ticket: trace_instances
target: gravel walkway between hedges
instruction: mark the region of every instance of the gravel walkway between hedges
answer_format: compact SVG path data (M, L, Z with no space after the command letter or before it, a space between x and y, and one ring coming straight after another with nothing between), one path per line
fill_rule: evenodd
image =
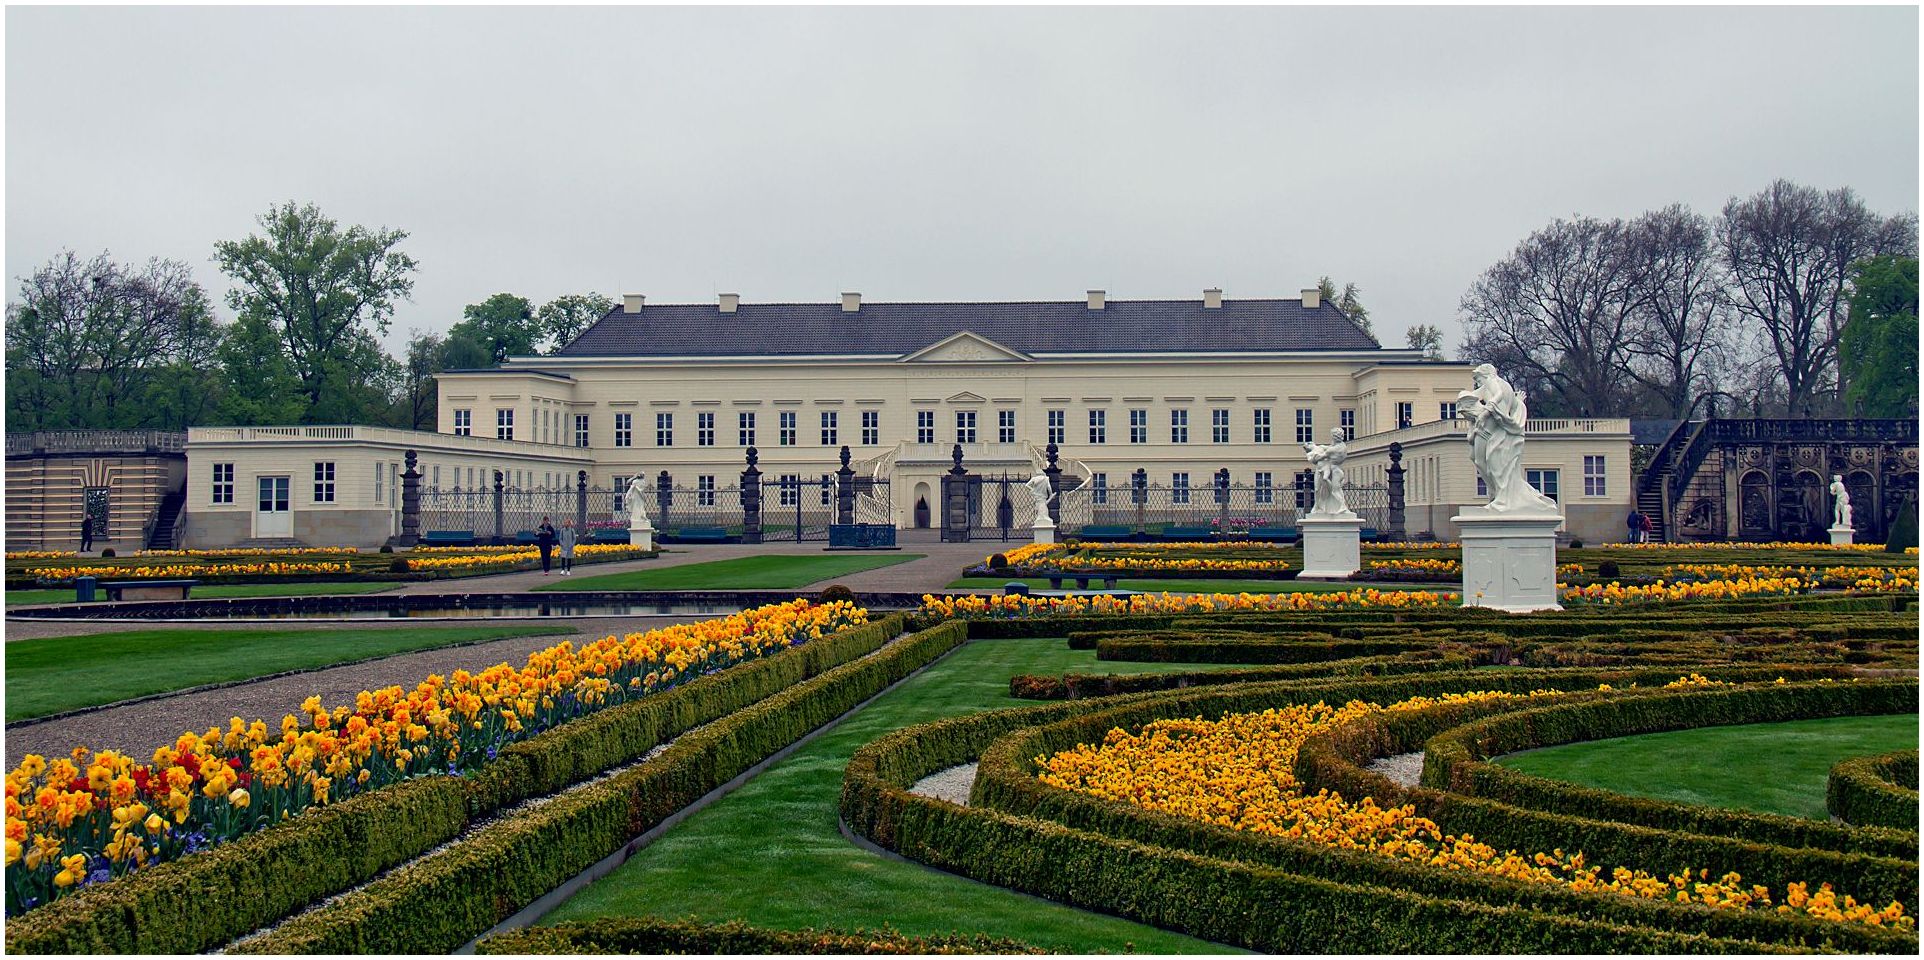
M929 797L968 807L971 789L977 772L977 764L973 762L952 767L927 776L916 782L910 789L910 793Z
M1418 786L1423 768L1425 754L1419 751L1373 760L1365 769L1383 775L1399 785L1407 788Z

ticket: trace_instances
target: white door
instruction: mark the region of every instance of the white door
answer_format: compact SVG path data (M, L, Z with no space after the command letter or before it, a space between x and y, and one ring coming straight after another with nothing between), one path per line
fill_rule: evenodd
M257 510L255 524L255 538L283 538L292 536L292 518L290 506L290 476L276 476L261 476L257 478Z

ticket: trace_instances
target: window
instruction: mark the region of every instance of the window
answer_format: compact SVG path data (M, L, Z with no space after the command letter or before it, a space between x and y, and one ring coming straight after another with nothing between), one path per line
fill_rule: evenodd
M751 447L756 445L756 414L752 412L739 412L738 417L738 435L739 445L745 447Z
M453 413L453 431L455 435L467 436L472 434L472 421L471 410L465 409L455 409Z
M384 503L384 464L376 461L374 476L374 499L376 503Z
M861 413L861 444L866 445L879 445L879 411L868 410Z
M589 415L585 414L576 414L574 418L575 446L580 447L588 447L590 443L589 428L590 424Z
M1093 504L1098 505L1108 504L1108 480L1106 472L1094 472L1092 476L1092 484L1091 499Z
M1106 411L1098 409L1093 409L1088 412L1089 428L1089 443L1094 444L1106 444Z
M661 447L668 447L673 445L673 414L669 412L657 412L655 424L656 434L656 446Z
M1544 496L1553 501L1559 501L1559 471L1555 469L1527 469L1526 474L1526 482Z
M699 412L697 416L697 445L711 447L716 445L715 413L711 412Z
M515 411L510 408L497 409L497 439L510 440L514 439L514 427Z
M1143 444L1147 442L1147 410L1133 409L1128 411L1129 417L1129 443L1134 444Z
M1409 428L1413 423L1413 402L1397 402L1396 409L1396 421L1398 429Z
M1184 409L1172 409L1171 414L1171 443L1188 443L1188 411Z
M955 443L976 443L976 436L977 416L975 411L969 410L958 410L955 415Z
M1047 410L1047 434L1049 443L1060 445L1066 443L1066 410Z
M778 482L779 498L779 506L794 507L799 505L800 476L793 474L780 475Z
M780 411L778 415L778 443L782 446L792 446L797 444L797 414L793 411Z
M1254 473L1254 503L1262 505L1273 504L1274 500L1273 481L1273 473L1262 471Z
M1583 459L1583 476L1584 496L1589 497L1601 497L1607 495L1606 457L1601 455L1585 455Z
M613 502L612 511L617 514L625 512L626 507L624 501L626 492L631 478L627 476L617 475L613 478Z
M1172 476L1171 501L1176 504L1186 504L1190 502L1190 495L1189 476L1187 472L1174 472Z
M1297 443L1314 443L1313 409L1299 408L1295 412L1295 434Z
M697 506L712 507L716 505L716 477L712 475L698 475L696 492L697 496Z
M838 446L838 411L821 411L820 419L821 442L823 446Z
M922 410L916 412L916 421L917 425L916 442L924 444L933 444L935 440L935 415L933 411Z
M622 412L614 414L614 446L619 447L632 447L632 413Z
M1226 409L1214 409L1212 413L1212 443L1225 444L1230 442L1230 411Z
M1271 410L1267 408L1256 408L1253 412L1253 442L1263 444L1272 442L1271 427Z
M998 443L1015 443L1017 439L1016 410L1000 410L998 414Z
M1451 421L1455 419L1457 414L1456 403L1452 401L1443 401L1439 403L1439 419L1445 421Z
M1344 409L1339 411L1339 425L1344 429L1346 441L1351 441L1355 439L1355 411L1351 409Z
M546 442L548 424L546 408L537 408L536 433L536 438L537 442Z
M315 462L313 466L313 503L335 503L335 462Z
M1294 480L1294 491L1296 507L1299 511L1310 509L1313 503L1314 495L1314 479L1313 472L1309 470L1297 471Z
M235 492L234 483L234 463L214 463L212 470L211 504L229 504L234 503Z
M431 467L431 478L430 489L437 491L440 489L440 474L441 468L438 464Z

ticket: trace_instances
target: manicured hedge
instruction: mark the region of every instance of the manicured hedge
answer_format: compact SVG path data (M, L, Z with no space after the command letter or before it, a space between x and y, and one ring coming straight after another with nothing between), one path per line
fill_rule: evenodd
M1541 811L1793 847L1809 847L1915 860L1919 853L1916 833L1848 827L1817 820L1638 797L1537 777L1486 761L1499 755L1560 744L1698 727L1883 712L1916 706L1916 681L1902 680L1827 686L1800 683L1755 694L1717 689L1646 695L1630 700L1561 704L1501 713L1444 730L1425 742L1424 786Z
M684 734L659 755L604 780L564 793L529 809L513 811L430 856L417 860L233 950L246 953L444 953L460 947L717 787L966 641L964 625L952 622L903 638L871 657L850 662Z
M221 946L323 898L348 889L457 837L474 819L634 759L684 731L740 709L837 665L875 651L901 630L901 617L889 617L709 675L663 693L601 711L505 748L493 763L465 777L430 777L406 781L309 812L226 845L96 885L7 922L7 950L18 953L193 953Z
M1067 674L1060 676L1017 675L1010 680L1011 697L1036 700L1077 699L1200 686L1337 676L1384 676L1408 673L1456 671L1472 668L1473 664L1468 658L1424 652L1397 656L1348 658L1317 663L1293 664L1242 669L1165 673L1121 674Z
M1913 749L1874 756L1851 758L1839 763L1830 770L1827 785L1827 808L1831 815L1847 823L1890 828L1907 832L1914 850L1919 822L1919 780L1918 751Z
M1195 663L1274 664L1316 663L1339 659L1397 654L1430 649L1433 645L1427 641L1335 640L1326 635L1300 634L1276 637L1256 637L1225 634L1184 636L1179 634L1104 639L1097 644L1097 659L1108 661Z
M1359 851L1347 851L1307 841L1252 833L1050 786L1036 778L1033 758L1097 739L1114 726L1132 728L1156 718L1230 712L1321 699L1337 702L1361 695L1380 702L1418 692L1420 688L1399 680L1337 690L1300 685L1291 690L1275 684L1254 687L1226 702L1215 697L1138 699L1133 705L1104 709L1098 703L1064 719L1019 728L982 749L972 803L1015 815L1043 819L1113 837L1222 859L1247 861L1346 883L1378 885L1435 897L1530 907L1536 910L1615 923L1664 927L1717 937L1861 952L1901 952L1916 942L1911 934L1769 912L1741 912L1579 891L1464 872L1436 870ZM957 740L981 740L951 729L944 736ZM1482 677L1456 677L1458 689ZM1441 950L1424 943L1419 949Z
M846 772L841 809L849 828L913 859L970 877L1218 941L1274 952L1763 952L1782 948L1756 941L1683 932L1424 893L1392 886L1337 880L1258 863L1226 859L1119 838L975 805L965 808L906 792L916 779L978 755L1002 733L1088 713L1097 727L1133 703L1169 715L1195 715L1207 699L1210 710L1274 702L1293 685L1279 683L1149 695L982 714L897 731L858 751ZM1300 696L1341 700L1352 693L1422 692L1441 678L1429 676L1338 685L1343 689L1315 691L1307 684L1293 684ZM1850 948L1901 951L1915 945L1915 938L1874 930L1838 932ZM1453 687L1460 690L1467 678L1457 675Z
M844 931L807 928L791 931L752 927L740 921L712 923L692 919L672 920L650 917L612 917L522 929L485 938L475 946L479 954L698 954L715 955L910 954L921 955L980 954L1004 955L1045 953L1040 949L1017 940L976 935L912 936L893 931Z

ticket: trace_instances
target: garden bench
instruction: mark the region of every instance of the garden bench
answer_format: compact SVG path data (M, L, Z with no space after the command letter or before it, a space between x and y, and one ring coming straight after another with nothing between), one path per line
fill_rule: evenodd
M514 542L517 545L528 546L534 546L538 544L538 536L536 532L532 530L522 530L515 533Z
M720 527L683 527L676 531L672 538L679 543L727 543L730 539L726 528Z
M630 536L628 528L596 528L589 533L586 542L600 544L626 544L630 542Z
M1248 536L1251 541L1274 542L1294 542L1298 537L1298 531L1294 528L1259 528L1250 530Z
M1160 535L1162 539L1180 541L1208 540L1214 538L1216 533L1215 529L1209 526L1170 525L1165 527Z
M1095 541L1119 541L1129 539L1133 534L1132 528L1126 525L1092 525L1081 528L1077 535L1077 539Z
M1090 581L1094 579L1103 581L1105 589L1115 590L1118 577L1114 575L1094 574L1057 574L1048 576L1052 590L1062 590L1064 579L1072 579L1076 581L1078 590L1088 590Z
M131 600L189 600L191 589L200 582L192 579L172 580L120 581L103 582L99 586L105 590L112 601Z
M420 545L433 546L473 546L475 542L473 531L463 530L435 530L426 532L420 540Z

